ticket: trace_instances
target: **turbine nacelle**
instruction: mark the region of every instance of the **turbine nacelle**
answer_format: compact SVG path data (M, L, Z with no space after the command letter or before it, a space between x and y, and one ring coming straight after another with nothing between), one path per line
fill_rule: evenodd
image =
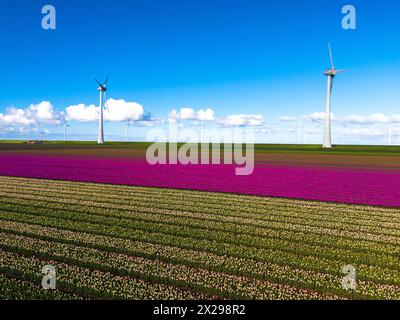
M337 70L331 69L326 70L324 73L324 74L328 76L334 76L347 70L348 69L341 69Z
M95 80L99 85L100 86L96 89L99 91L104 92L108 89L106 88L109 76L108 74L107 77L104 83L99 82L96 78Z
M346 71L346 69L342 69L336 70L334 64L332 52L330 44L328 44L329 50L330 60L331 64L331 68L325 71L324 74L328 76L332 76L332 77L342 72Z
M324 74L328 76L334 76L336 75L336 71L331 69L329 69L325 71Z

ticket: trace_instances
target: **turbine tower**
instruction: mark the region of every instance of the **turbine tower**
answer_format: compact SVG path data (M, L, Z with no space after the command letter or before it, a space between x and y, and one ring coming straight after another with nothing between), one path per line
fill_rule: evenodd
M68 141L67 140L67 127L70 127L70 125L68 125L66 120L64 118L64 142Z
M131 125L131 121L129 119L126 124L126 133L125 131L126 137L126 141L128 144L129 140L129 129Z
M327 92L327 101L325 119L324 137L323 144L323 148L332 148L331 133L331 96L334 77L338 74L346 70L347 69L336 70L334 66L333 57L331 47L328 43L330 59L331 64L331 68L324 72L324 74L328 77Z
M298 143L300 146L301 142L301 120L298 120L298 129L297 127L298 131Z
M99 91L100 97L99 110L100 108L99 119L98 135L98 139L97 143L100 144L104 144L104 125L103 104L103 96L105 105L107 104L107 100L106 95L107 88L106 88L109 76L110 75L108 75L104 83L100 83L97 79L95 79L99 86L97 90Z

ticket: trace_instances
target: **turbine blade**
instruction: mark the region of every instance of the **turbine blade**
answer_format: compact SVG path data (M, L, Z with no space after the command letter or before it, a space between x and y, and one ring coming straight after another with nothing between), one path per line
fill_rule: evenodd
M103 86L96 78L95 80L99 85L100 87L104 87Z
M106 79L103 85L105 87L108 81L109 77L110 74L108 74Z
M106 91L104 91L104 104L106 108L107 112L109 112L108 104L107 99Z
M341 73L346 71L349 69L341 69L339 70L335 70L335 75L339 73Z
M335 68L334 69L334 64L332 52L330 43L328 43L329 52L331 64L332 69L334 70Z

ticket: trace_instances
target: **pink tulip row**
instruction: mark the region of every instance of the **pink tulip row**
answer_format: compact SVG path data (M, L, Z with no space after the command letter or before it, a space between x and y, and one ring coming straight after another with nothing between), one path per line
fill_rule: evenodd
M252 195L333 202L391 207L400 207L400 171L373 171L364 169L321 167L303 167L257 164L254 173L249 176L235 176L235 166L229 165L149 165L145 159L119 158L103 158L76 156L8 155L2 154L0 158L0 175L22 177L129 185L182 189L190 189L206 191L235 193Z

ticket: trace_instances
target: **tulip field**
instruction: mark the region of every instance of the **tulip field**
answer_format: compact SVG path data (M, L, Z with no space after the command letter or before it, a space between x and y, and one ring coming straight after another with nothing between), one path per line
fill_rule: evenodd
M367 161L360 161L360 165L338 167L309 166L304 163L290 166L257 163L254 177L227 180L226 168L211 170L196 167L187 178L188 167L176 169L175 181L170 176L173 168L167 168L157 175L135 159L82 156L22 154L0 153L0 299L64 299L205 300L223 299L284 300L400 299L400 184L398 168L387 159L381 160L389 168L377 169L366 168ZM41 285L43 266L54 266L56 273L56 289L44 290ZM345 265L355 269L355 286L350 288L343 286ZM302 180L305 188L298 187ZM329 192L330 185L337 186ZM154 174L146 177L145 172Z

